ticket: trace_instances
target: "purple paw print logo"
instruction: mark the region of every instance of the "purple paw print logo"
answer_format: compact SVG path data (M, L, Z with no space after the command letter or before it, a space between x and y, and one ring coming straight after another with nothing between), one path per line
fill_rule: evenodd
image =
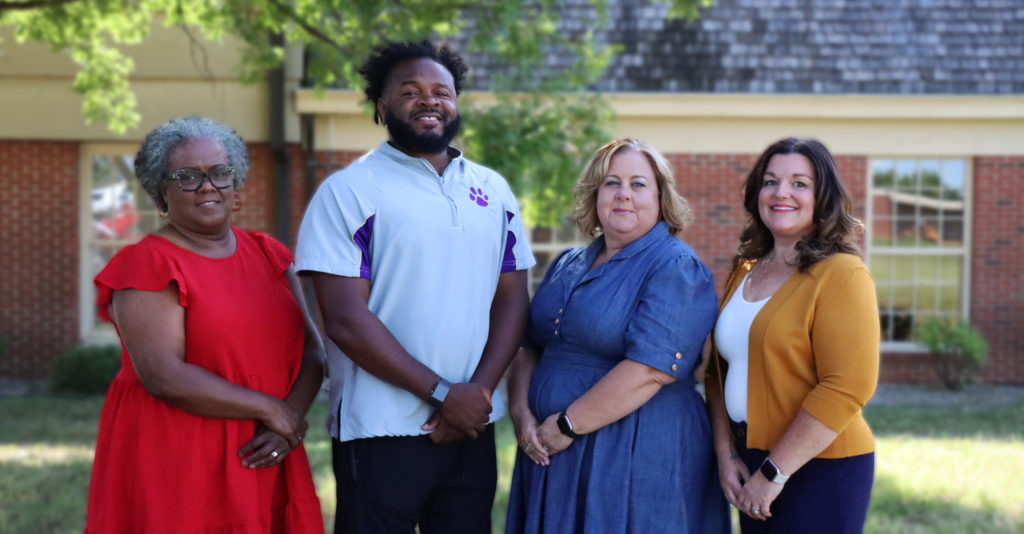
M474 201L480 206L487 206L489 197L479 188L471 187L470 191L469 198Z

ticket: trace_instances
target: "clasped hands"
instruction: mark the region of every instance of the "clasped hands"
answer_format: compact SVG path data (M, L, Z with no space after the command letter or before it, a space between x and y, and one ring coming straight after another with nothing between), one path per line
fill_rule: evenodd
M558 413L552 414L541 424L530 410L524 409L511 414L516 433L518 443L526 455L536 464L542 466L549 466L551 457L572 445L573 439L563 434L557 426Z
M784 485L768 481L758 470L752 475L737 454L719 461L719 474L723 491L729 503L736 507L740 512L756 520L764 521L771 517L770 506L781 492Z
M426 431L430 431L430 439L436 444L445 444L467 439L475 439L484 431L492 410L491 390L474 382L453 383L443 403L428 419L421 428Z
M308 428L308 424L301 413L282 400L274 398L270 404L271 408L267 416L261 419L254 432L254 437L237 451L238 457L242 458L241 465L251 469L273 466L283 462L285 456L292 450L300 445Z

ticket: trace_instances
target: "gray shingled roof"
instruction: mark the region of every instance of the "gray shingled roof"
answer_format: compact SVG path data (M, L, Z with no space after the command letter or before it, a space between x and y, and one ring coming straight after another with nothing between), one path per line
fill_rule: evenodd
M1024 93L1024 0L718 0L695 21L665 20L666 6L642 0L610 0L608 13L611 23L598 35L604 42L621 44L622 50L594 88L606 91L861 94L1003 94ZM584 30L589 9L578 0L565 1L562 29L571 32ZM498 66L484 57L467 57L472 70L471 84L481 89ZM547 65L555 69L569 59L553 53Z

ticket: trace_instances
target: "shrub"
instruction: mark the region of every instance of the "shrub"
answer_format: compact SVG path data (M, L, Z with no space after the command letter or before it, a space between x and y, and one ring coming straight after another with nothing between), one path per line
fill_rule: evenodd
M120 368L120 347L114 345L98 346L90 346L80 345L59 356L51 364L51 390L58 393L89 394L104 394Z
M931 353L932 362L941 381L949 390L959 390L966 384L971 383L977 380L980 369L987 359L988 345L982 334L967 321L942 318L929 318L917 328L914 335L915 339L925 345Z

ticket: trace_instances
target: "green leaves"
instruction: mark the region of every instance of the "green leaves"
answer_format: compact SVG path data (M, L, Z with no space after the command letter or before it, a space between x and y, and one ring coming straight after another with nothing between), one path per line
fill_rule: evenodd
M967 320L938 317L931 317L918 324L914 332L914 339L927 347L938 375L946 387L952 390L959 390L966 384L976 381L981 368L987 360L988 346L984 336Z
M462 140L468 154L504 176L518 196L525 224L533 226L558 226L573 204L574 185L584 165L598 148L612 138L613 113L604 101L595 95L548 93L511 94L499 94L497 105L484 107L465 102L461 105L467 123Z
M573 184L587 158L612 135L613 113L599 95L582 93L599 78L618 46L595 39L595 30L607 26L606 0L581 0L572 3L544 0L36 0L29 9L26 2L0 2L0 26L12 27L17 40L49 43L55 51L66 53L81 67L72 86L83 98L82 112L88 123L103 122L117 134L140 123L129 79L135 65L120 49L148 38L152 18L216 42L226 35L234 35L245 43L237 74L245 81L256 82L284 60L282 43L301 43L306 50L305 82L318 91L337 86L362 87L357 69L373 49L385 41L429 40L459 42L461 53L487 58L491 68L484 85L497 95L497 105L489 107L463 102L467 124L463 140L471 156L505 175L524 204L524 219L531 224L557 224L571 206ZM670 12L675 16L695 17L699 7L710 5L710 0L670 0ZM559 18L572 9L572 25Z

